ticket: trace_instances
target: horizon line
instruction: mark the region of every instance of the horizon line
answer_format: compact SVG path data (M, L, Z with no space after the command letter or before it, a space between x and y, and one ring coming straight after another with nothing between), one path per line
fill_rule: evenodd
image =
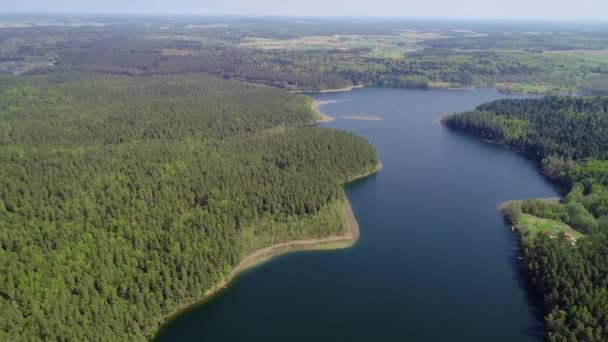
M218 13L190 13L180 12L168 13L146 12L112 11L44 11L14 10L4 11L0 10L0 16L11 15L52 16L103 16L151 18L233 18L278 19L335 19L400 20L443 20L466 21L489 21L522 22L565 23L599 23L608 24L608 18L549 18L527 17L520 18L508 17L473 17L457 16L453 17L437 16L414 16L380 15L365 16L353 15L297 15L275 14L242 14L228 13L224 14Z

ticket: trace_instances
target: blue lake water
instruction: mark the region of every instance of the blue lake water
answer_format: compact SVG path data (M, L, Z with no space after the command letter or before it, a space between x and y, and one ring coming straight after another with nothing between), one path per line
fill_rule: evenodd
M340 119L323 125L353 132L365 137L378 149L384 168L380 173L350 185L346 191L360 226L361 238L353 248L333 251L300 252L278 257L246 272L212 300L184 312L165 326L156 338L160 341L492 341L542 341L543 327L538 305L517 257L517 239L495 209L501 202L511 199L557 196L556 190L543 179L532 162L510 150L450 130L437 123L438 118L450 113L472 109L479 104L496 99L517 96L501 94L491 87L472 90L418 90L365 88L342 93L313 94L314 99L338 101L321 107L322 111L331 116L376 116L384 121L363 121Z

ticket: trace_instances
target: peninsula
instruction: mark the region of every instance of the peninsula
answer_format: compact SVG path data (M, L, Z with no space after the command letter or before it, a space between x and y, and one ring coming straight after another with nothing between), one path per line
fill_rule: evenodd
M441 121L447 126L507 146L538 161L544 175L569 192L562 200L527 200L504 203L500 208L507 219L522 236L524 258L536 288L543 296L546 309L547 331L550 340L568 340L605 341L608 337L608 332L602 328L608 324L606 317L608 298L604 287L608 283L607 262L605 255L608 245L605 235L608 231L608 126L608 97L575 97L561 96L536 99L500 100L478 106L474 111L451 115ZM590 330L598 333L589 334Z
M181 304L165 317L160 324L168 321L177 316L182 312L187 311L189 307L198 305L229 286L230 282L240 275L241 273L266 261L272 258L289 253L304 251L348 248L354 245L357 241L360 235L359 226L351 207L348 199L344 199L342 214L344 218L344 230L339 234L321 238L309 239L304 239L279 243L253 251L249 254L223 279L203 294L203 296L188 303ZM365 178L378 172L382 169L382 164L378 163L371 171L358 175L350 177L345 185L351 182Z

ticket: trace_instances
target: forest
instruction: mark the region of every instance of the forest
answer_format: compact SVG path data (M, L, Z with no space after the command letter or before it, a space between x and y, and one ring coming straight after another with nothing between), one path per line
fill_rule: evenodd
M542 29L533 23L516 23L493 26L482 22L433 22L409 20L366 21L354 23L317 19L304 21L281 19L191 18L187 21L169 19L105 18L83 18L71 27L69 21L44 21L38 25L40 18L6 18L16 24L0 30L0 68L9 71L17 68L25 74L60 73L73 70L132 76L201 73L293 90L324 90L356 85L415 88L441 88L495 85L505 91L549 94L608 93L608 50L607 27L601 25L590 30L574 25L543 25Z
M516 52L479 51L475 52L428 48L403 53L399 58L386 58L371 54L373 49L364 47L348 50L312 50L266 49L226 46L222 44L202 44L188 41L176 43L157 40L152 47L150 41L136 37L127 39L112 39L95 41L93 46L83 48L83 42L66 43L58 50L54 67L39 68L38 72L48 72L52 70L78 70L135 75L166 74L201 72L223 77L264 84L291 90L321 90L357 85L415 88L444 87L464 87L503 84L506 90L519 91L520 84L529 85L526 91L544 93L567 93L577 91L589 82L605 78L608 73L608 60L592 60L564 54L535 54ZM164 55L158 51L176 49Z
M579 27L574 23L492 23L465 21L375 20L339 23L323 19L302 20L257 18L34 17L16 16L0 17L0 306L0 340L144 340L152 338L160 322L178 305L194 301L225 276L250 251L276 243L303 238L325 237L344 231L344 184L349 177L371 171L378 162L376 150L364 139L346 132L314 127L315 116L308 98L284 91L323 90L356 85L415 88L449 88L493 85L508 93L608 95L608 26ZM538 99L500 100L442 120L446 126L510 146L537 161L547 176L562 185L568 194L561 202L527 200L509 208L509 218L516 223L524 214L562 223L585 235L574 243L563 236L529 235L522 238L525 254L535 286L543 296L547 315L547 335L550 341L608 341L608 239L608 98L599 96L552 96Z
M574 240L565 234L556 235L550 230L534 234L530 230L523 235L522 242L529 269L534 285L543 296L546 311L547 335L549 341L607 341L608 335L608 217L608 97L545 97L540 99L500 100L478 106L474 111L456 114L444 118L443 123L448 127L507 145L538 161L545 175L559 183L567 190L567 194L562 201L530 200L512 202L505 210L508 220L516 225L529 215L566 224L585 236Z
M144 340L151 339L163 318L180 304L193 302L227 274L245 255L255 249L294 239L324 237L342 233L345 229L343 184L352 176L371 171L378 162L376 151L365 139L346 132L309 126L316 120L309 98L275 89L205 76L159 76L142 78L73 74L20 77L0 76L0 272L0 340Z

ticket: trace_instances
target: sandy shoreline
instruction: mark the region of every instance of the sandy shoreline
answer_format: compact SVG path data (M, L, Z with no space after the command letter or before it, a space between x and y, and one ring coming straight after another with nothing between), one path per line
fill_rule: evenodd
M316 112L320 117L321 118L316 121L316 123L326 123L331 122L335 120L335 118L327 115L323 113L320 109L321 106L328 104L338 102L335 100L331 100L323 101L313 100L311 109Z
M358 175L350 177L346 182L346 184L350 183L355 181L369 176L375 174L383 169L383 164L379 161L378 163L372 171Z
M337 118L324 114L319 108L324 105L334 103L339 101L333 100L327 100L323 101L317 100L313 100L311 108L321 117L314 123L326 123L334 121ZM351 120L370 121L383 121L383 119L378 117L370 116L338 116L338 118L343 119Z
M242 272L266 261L273 257L297 251L328 249L339 249L351 247L356 243L359 237L359 227L349 202L346 198L343 208L343 211L346 222L346 230L343 234L324 238L298 240L276 244L271 246L256 250L249 254L220 282L204 293L203 296L192 301L177 306L159 322L159 329L165 323L188 308L203 302L223 289ZM369 176L377 172L383 168L381 162L370 172L348 178L347 183Z
M342 88L334 89L323 90L315 91L290 91L293 93L325 93L344 92L351 91L355 89L363 88L365 86L363 85L354 85L356 86L351 86Z

